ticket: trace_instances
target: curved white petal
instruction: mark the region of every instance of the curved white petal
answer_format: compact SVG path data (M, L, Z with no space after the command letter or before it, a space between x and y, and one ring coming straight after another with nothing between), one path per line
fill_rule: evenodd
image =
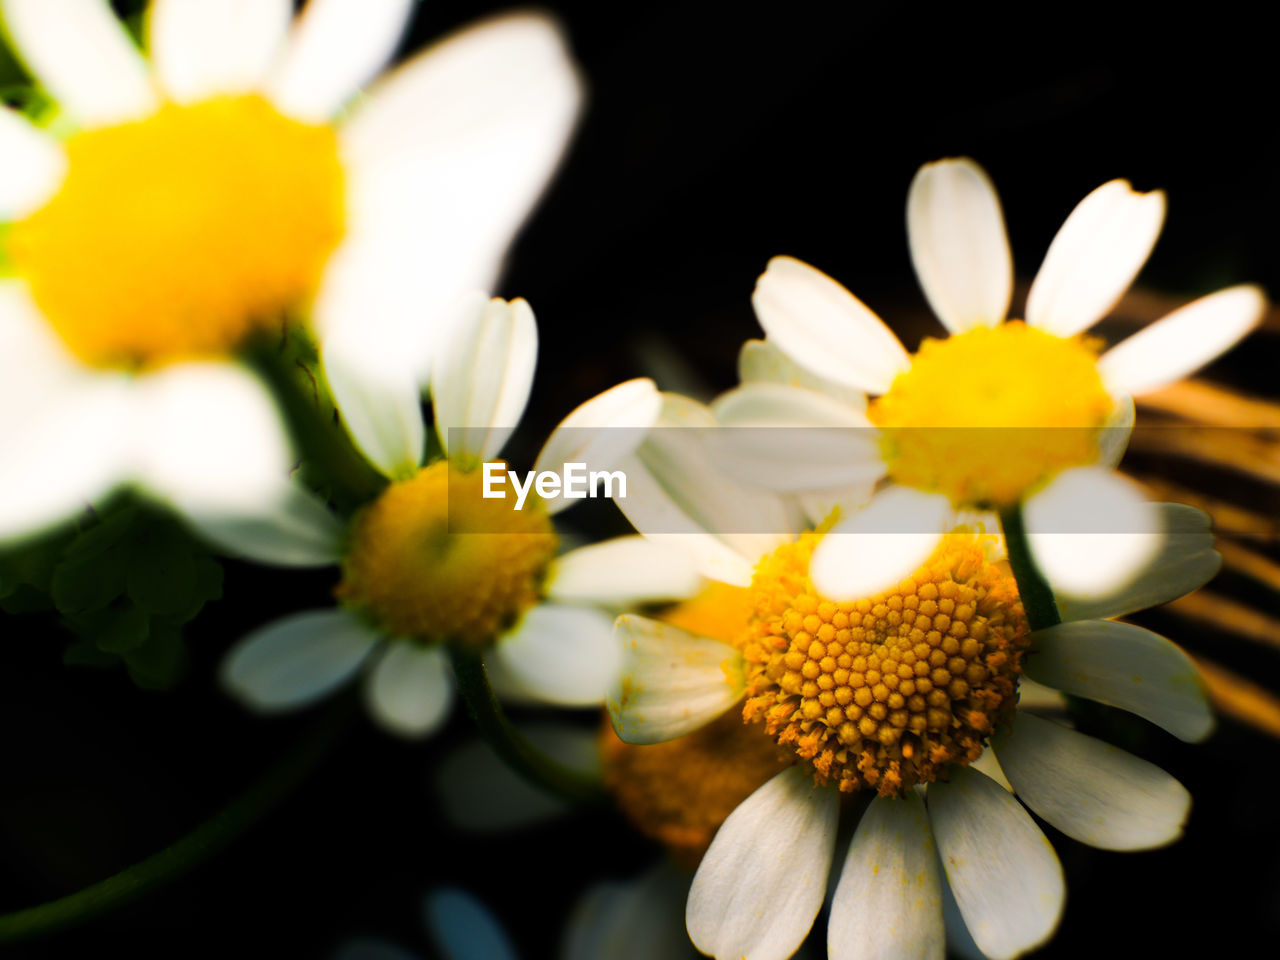
M624 742L640 744L656 743L674 739L696 730L725 712L743 696L742 681L732 682L729 675L738 673L739 656L733 648L719 641L696 636L674 626L634 615L624 615L616 621L615 637L622 656L619 671L606 699L614 729Z
M963 158L940 161L922 166L911 183L907 204L907 227L912 261L919 280L933 311L953 334L980 326L994 326L1005 320L1012 292L1012 260L999 198L986 172L970 159Z
M557 559L546 588L549 599L563 603L595 603L620 607L680 599L694 595L703 584L698 570L684 552L639 536L625 536L572 550Z
M275 566L292 567L310 567L334 565L340 562L345 528L325 504L297 483L282 481L273 502L263 505L264 509L254 515L190 516L186 519L198 534L229 555Z
M395 344L342 335L323 342L321 352L325 375L336 407L353 442L370 463L386 476L396 478L411 475L421 463L426 437L417 378L403 363L401 358L391 359Z
M1138 193L1125 180L1113 180L1095 189L1078 204L1058 231L1034 280L1028 296L1026 315L1028 323L1063 338L1078 334L1098 321L1123 294L1148 258L1161 229L1165 213L1165 197L1162 191Z
M559 424L546 441L535 463L535 471L551 471L561 473L567 463L584 463L588 471L611 471L643 442L649 429L657 422L664 401L652 380L637 378L617 385L580 405ZM572 505L573 501L560 495L547 501L548 512L554 514Z
M570 706L601 705L617 674L622 657L613 636L611 619L605 614L592 608L544 603L529 610L513 631L499 638L489 656L532 697L544 702Z
M1164 541L1161 512L1133 483L1101 467L1082 467L1062 471L1049 485L1025 501L1024 516L1030 546L1038 567L1055 590L1085 598L1104 596L1132 580L1159 552Z
M1069 836L1095 847L1117 850L1139 850L1162 846L1180 837L1192 797L1178 781L1154 765L1106 743L1021 711L1015 718L1011 732L1000 732L992 744L1015 791L1032 810Z
M348 610L313 610L283 618L249 634L232 647L221 665L220 677L225 688L251 708L266 712L299 708L322 698L353 675L381 638L379 633Z
M27 537L67 519L127 478L129 467L129 432L134 409L128 382L113 376L87 374L50 383L29 384L23 392L0 388L4 402L0 404L0 444L5 452L0 458L0 541Z
M898 583L919 568L934 553L954 515L949 500L943 495L923 493L908 487L893 486L874 497L868 505L837 524L815 549L810 566L810 576L820 595L836 600L870 597Z
M1266 309L1266 298L1259 287L1240 284L1203 297L1163 317L1109 350L1099 359L1098 368L1108 389L1114 393L1138 395L1152 391L1189 375L1227 351L1243 338L1261 321Z
M1052 846L1028 814L1009 793L985 775L962 767L951 772L950 781L931 784L928 791L928 807L943 866L968 930L983 953L996 960L1014 957L1046 941L1056 927L1063 907L1065 892L1062 868Z
M316 306L328 325L349 325L395 339L407 353L426 358L431 337L446 329L456 300L470 290L492 290L507 249L556 168L578 114L583 90L559 29L547 18L525 14L493 19L453 35L408 62L375 87L342 131L343 168L348 171L350 244L334 256L339 270L325 282Z
M149 9L147 24L148 47L158 83L171 101L187 104L219 95L242 94L258 88L286 37L294 6L289 0L156 0Z
M834 851L839 802L838 790L816 786L806 766L793 766L774 776L736 808L721 826L701 862L689 894L686 921L691 940L703 952L721 960L787 960L807 936L823 900Z
M743 384L762 383L776 383L810 390L833 398L854 409L865 410L867 403L867 396L863 391L836 383L819 376L794 362L789 356L769 340L746 340L738 353L738 378Z
M570 808L565 802L516 772L482 740L474 739L445 756L434 774L435 790L448 823L464 830L486 833L504 831L540 823L569 812ZM520 725L519 732L535 749L563 766L587 776L600 777L600 757L596 731L549 721L544 723Z
M1136 408L1131 396L1124 394L1114 398L1115 406L1100 431L1098 447L1099 452L1097 461L1099 465L1116 469L1123 458L1134 429L1136 420Z
M55 140L36 128L22 115L6 107L0 107L0 221L16 221L39 208L57 192L67 169L67 159L60 145Z
M1160 516L1160 523L1165 532L1158 552L1132 578L1115 589L1096 596L1080 597L1058 590L1056 597L1062 619L1067 621L1116 618L1163 604L1196 590L1211 580L1221 568L1223 558L1214 550L1215 541L1208 516L1195 508L1180 504L1162 503L1154 505Z
M919 795L910 792L905 798L874 798L861 818L847 854L830 908L827 942L830 960L895 960L908 957L924 960L943 960L945 949L940 870L924 801Z
M861 410L811 390L774 383L755 383L742 386L719 396L710 408L723 429L711 434L715 456L725 474L781 493L860 487L874 483L886 473L877 432Z
M159 104L144 60L105 0L2 0L0 10L7 31L19 56L62 107L84 126L100 126L138 119L152 112Z
M267 83L267 93L275 105L284 113L306 122L319 123L327 121L366 83L378 72L391 56L399 40L412 7L412 0L311 0L295 27Z
M1025 659L1024 672L1033 680L1072 695L1081 696L1137 714L1188 742L1206 738L1213 728L1213 717L1200 675L1186 654L1166 638L1134 625L1110 621L1082 621L1056 625L1033 633L1033 652Z
M446 720L454 698L453 687L443 651L437 647L420 647L407 640L389 644L366 677L365 698L372 715L381 726L391 732L406 737L422 737L436 730Z
M170 366L138 378L133 389L132 437L135 479L149 491L193 518L254 515L270 510L276 503L293 462L287 431L267 390L257 378L244 369L229 363L190 363Z
M446 453L487 460L496 456L523 414L533 381L538 348L538 334L534 314L526 301L519 299L508 302L497 298L476 304L474 311L453 329L447 346L437 354L431 379L431 392L436 429Z
M816 269L792 257L773 257L758 280L751 300L758 319L771 341L800 366L823 378L842 385L880 394L887 392L895 376L909 367L909 357L897 338L874 313L839 283Z

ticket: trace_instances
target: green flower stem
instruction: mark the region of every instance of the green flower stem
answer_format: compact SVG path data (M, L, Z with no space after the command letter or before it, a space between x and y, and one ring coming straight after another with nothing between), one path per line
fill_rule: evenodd
M1009 560L1031 630L1043 629L1062 622L1051 587L1036 565L1031 552L1021 504L1000 511L1000 519L1007 546Z
M315 347L300 328L286 326L282 338L271 343L259 343L247 351L246 360L262 376L275 397L304 462L318 472L317 481L330 487L330 497L340 510L347 514L377 496L388 482L358 451L340 421L327 386Z
M63 931L128 904L186 874L256 824L294 791L328 754L353 710L346 701L331 711L299 747L236 799L170 846L104 880L62 898L0 916L0 944L22 941Z
M491 747L514 770L533 784L571 803L586 804L601 802L606 796L602 785L598 779L570 769L550 759L534 747L511 725L493 691L481 654L475 650L452 647L451 652L452 664L458 686L470 715Z

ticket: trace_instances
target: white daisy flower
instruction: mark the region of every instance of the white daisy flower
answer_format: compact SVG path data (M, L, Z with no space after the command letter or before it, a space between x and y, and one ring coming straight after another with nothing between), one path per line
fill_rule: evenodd
M1097 188L1072 212L1051 245L1027 299L1026 320L1005 320L1012 293L1012 264L999 200L986 174L969 159L926 164L913 180L906 207L911 256L925 294L950 336L928 340L911 356L880 318L832 278L793 258L775 257L759 280L752 301L769 341L748 345L741 359L744 385L721 398L714 408L722 425L835 428L841 437L823 430L797 431L791 456L744 451L742 470L755 481L808 496L825 505L863 500L882 476L892 481L868 510L848 519L818 548L812 575L825 594L835 597L868 596L896 582L924 561L963 508L1005 509L1029 497L1027 520L1038 562L1049 576L1080 591L1104 589L1144 563L1157 541L1154 518L1131 487L1106 469L1122 456L1133 417L1132 397L1183 377L1230 348L1260 320L1266 301L1257 286L1229 287L1179 309L1099 356L1097 341L1082 336L1122 295L1149 255L1164 218L1164 194L1136 192L1120 179Z
M1124 708L1191 742L1207 736L1213 720L1193 663L1173 643L1145 629L1109 620L1171 599L1206 583L1221 564L1203 513L1173 504L1158 507L1168 533L1159 552L1133 581L1108 595L1083 598L1057 593L1063 624L1032 632L996 535L960 532L945 538L923 565L889 589L864 599L833 603L815 586L808 565L823 534L793 532L765 550L754 539L715 532L734 510L763 508L760 492L680 469L677 431L654 430L628 465L635 492L619 503L639 529L684 547L707 570L710 557L732 582L747 570L754 612L732 645L644 617L622 616L615 627L624 651L622 672L607 701L615 729L627 743L653 743L680 737L731 711L794 756L794 765L775 776L730 813L701 861L687 904L688 931L698 949L721 960L788 958L805 939L824 900L834 860L841 791L874 793L837 875L827 946L831 958L943 956L943 883L948 884L978 948L992 958L1011 958L1047 940L1058 923L1064 896L1063 873L1050 844L1011 791L1044 819L1073 838L1105 849L1136 850L1171 843L1182 831L1191 798L1177 781L1148 762L1029 712L1029 704L1054 690ZM673 534L673 509L683 516L685 530ZM780 496L773 507L779 516L788 509Z
M57 105L55 121L42 128L9 109L0 109L0 213L9 278L0 283L0 438L11 453L0 468L0 539L37 532L121 483L134 483L198 516L234 514L278 493L292 458L284 430L260 381L239 365L223 363L249 341L305 316L318 340L327 379L344 417L355 422L390 416L416 417L420 384L460 294L492 284L506 249L558 161L578 111L581 87L555 24L530 14L491 20L454 35L398 68L346 109L392 54L412 7L411 0L312 0L294 25L291 0L155 0L145 17L148 58L138 51L104 0L2 0L0 10L12 46ZM417 450L366 450L384 469L412 459Z
M336 591L342 606L288 616L244 638L224 661L223 680L230 690L252 708L268 711L300 707L328 693L368 664L367 698L374 717L391 730L408 735L426 734L442 723L452 699L445 644L482 650L496 687L519 697L565 705L598 705L617 675L619 653L611 636L613 613L631 604L675 599L696 591L702 580L680 554L631 535L556 555L557 539L550 517L576 501L540 498L532 488L521 510L512 509L513 499L485 498L482 462L495 458L526 407L536 362L538 330L527 302L479 299L439 354L432 383L435 429L448 457L388 474L389 486L344 526L311 496L294 487L291 502L273 514L202 526L203 533L233 553L269 563L302 566L341 564L343 578ZM550 434L534 469L562 473L566 462L581 462L604 471L638 444L659 412L661 399L651 380L637 379L618 385L577 408ZM420 414L411 421L384 407L378 416L349 423L360 448L423 449L425 429Z

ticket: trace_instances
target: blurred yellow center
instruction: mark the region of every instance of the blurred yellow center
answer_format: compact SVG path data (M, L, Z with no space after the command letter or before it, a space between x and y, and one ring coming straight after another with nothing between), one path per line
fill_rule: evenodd
M897 796L917 783L935 780L949 765L970 763L981 754L985 740L1014 707L1017 681L1029 631L1011 572L986 558L987 536L962 533L950 534L926 565L894 588L869 599L834 604L817 595L808 576L810 557L822 534L810 533L776 551L758 565L751 588L754 611L749 627L736 641L746 662L747 696L743 712L745 721L763 723L767 732L813 766L818 782L835 784L844 792L867 788Z
M190 106L165 105L145 120L81 132L65 143L69 167L59 192L42 208L12 227L7 244L16 271L27 280L38 306L68 346L85 363L101 366L149 366L180 359L227 354L256 330L278 324L286 314L306 304L344 230L344 183L335 130L287 119L259 96L220 97Z
M506 500L482 498L482 473L461 471L442 460L423 469L413 478L394 483L354 518L337 595L348 604L367 613L390 635L429 641L449 640L477 646L489 643L539 600L546 571L558 542L541 502L526 502L522 511L513 510L514 494Z
M786 752L745 724L731 711L691 734L655 745L631 745L619 740L606 718L599 738L605 782L624 814L640 832L665 845L679 861L695 868L715 833L728 814L786 764ZM751 617L750 593L742 588L713 583L698 595L663 612L658 618L693 633L730 643L741 634Z
M1097 459L1099 432L1114 407L1097 370L1097 344L1081 338L1063 339L1013 320L993 328L979 328L940 340L926 339L907 370L896 378L887 393L871 403L868 416L882 428L883 446L892 479L920 489L947 494L956 504L1000 507L1017 501L1030 489L1064 468L1091 463Z

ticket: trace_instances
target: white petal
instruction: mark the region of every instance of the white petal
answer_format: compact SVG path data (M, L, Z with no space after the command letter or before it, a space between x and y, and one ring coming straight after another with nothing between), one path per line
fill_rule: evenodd
M837 524L815 549L811 562L810 577L819 593L834 600L870 597L896 584L917 570L934 552L953 516L949 500L943 495L921 493L911 488L892 486L872 499L868 505Z
M186 104L220 95L242 94L258 88L281 46L292 18L292 3L287 0L158 0L150 7L147 24L148 45L158 82L170 100Z
M800 366L831 382L879 394L886 393L897 374L909 368L909 357L897 338L869 308L833 279L805 263L781 255L770 260L766 270L758 280L752 299L756 315L771 341Z
M192 516L186 518L197 533L228 554L274 566L307 567L335 565L340 562L345 528L325 504L297 483L282 480L276 499L263 511L254 515Z
M1163 604L1196 590L1211 580L1221 568L1222 560L1214 548L1215 542L1208 516L1195 508L1180 504L1162 503L1153 505L1159 512L1165 533L1158 552L1127 582L1115 589L1094 597L1079 597L1060 591L1055 595L1062 618L1067 621L1116 618Z
M343 610L313 610L280 619L247 635L230 650L221 666L221 680L226 688L251 708L265 712L299 708L322 698L353 675L380 639L380 635L353 613Z
M933 838L923 800L913 792L904 798L875 798L864 813L851 842L830 909L827 943L830 960L895 960L906 957L942 960L945 950L940 873Z
M907 226L912 261L923 290L936 315L951 332L958 333L980 326L994 326L1005 320L1012 291L1012 259L998 195L986 173L971 160L964 158L929 163L919 170L910 187L907 205Z
M842 385L818 376L796 363L769 340L746 340L739 353L738 364L738 377L743 384L760 383L777 383L809 390L829 396L855 409L864 410L867 404L867 396L863 391Z
M569 812L568 804L513 770L483 740L475 739L448 754L439 765L433 779L447 822L464 830L489 833L514 829L539 823ZM600 760L597 732L554 722L520 725L519 732L535 749L563 766L587 776L600 777Z
M577 407L554 430L540 452L534 470L562 473L566 463L584 463L588 471L609 471L641 444L661 413L663 401L652 380L637 378L617 385ZM571 505L573 501L559 495L547 501L548 512L554 514Z
M1058 625L1033 633L1033 652L1025 659L1024 672L1034 680L1069 694L1088 698L1140 715L1185 741L1198 741L1212 732L1213 717L1199 673L1185 653L1166 638L1134 625L1108 621L1081 621Z
M135 451L135 477L146 489L193 518L257 515L274 506L293 462L286 429L267 390L255 376L230 363L190 363L170 366L138 378L133 393L133 447Z
M0 221L17 221L39 208L56 193L61 184L67 168L67 157L57 142L33 126L25 117L6 107L0 107Z
M602 612L589 608L544 603L529 610L512 632L498 639L489 657L500 665L528 693L541 701L569 706L585 706L602 704L617 675L621 659L620 651L613 637L611 619Z
M6 401L0 404L0 446L6 451L0 459L0 541L23 538L66 520L125 479L129 466L128 428L133 410L128 382L114 376L88 374L47 384L28 384L26 390L14 391L2 388Z
M810 390L773 383L756 383L743 386L721 395L710 407L723 429L710 435L715 456L725 474L775 491L792 492L836 489L874 484L885 472L878 435L862 411Z
M1147 259L1158 237L1165 214L1164 192L1138 193L1125 180L1114 180L1100 186L1083 199L1068 217L1052 242L1028 295L1026 318L1030 324L1060 337L1072 337L1096 323L1124 293Z
M365 691L366 701L375 720L388 731L406 737L421 737L433 732L445 721L454 698L452 682L447 669L445 655L439 647L421 647L407 641L390 643L367 676Z
M1266 298L1259 287L1240 284L1201 298L1169 314L1110 349L1099 359L1098 368L1108 389L1114 393L1139 395L1150 392L1189 375L1227 351L1243 338L1261 321L1266 309Z
M943 866L966 924L978 947L994 960L1013 957L1046 941L1058 924L1065 896L1063 871L1051 845L1029 815L1007 791L980 773L962 767L952 771L950 781L931 784L928 791L928 806Z
M400 360L389 357L395 345L389 342L344 335L332 337L321 344L325 375L336 406L351 438L363 455L384 475L394 478L412 475L421 462L426 440L417 378Z
M538 349L538 332L533 312L526 301L495 299L476 304L476 309L453 330L447 347L436 356L431 389L435 423L442 445L451 456L461 455L487 461L497 455L523 414L532 384Z
M834 849L840 794L833 788L816 786L805 766L796 766L780 772L739 805L722 824L696 873L688 900L686 922L691 939L700 950L720 960L785 960L793 955L807 935L822 904Z
M702 581L695 566L683 552L638 536L625 536L570 551L557 559L547 587L548 598L563 603L595 603L620 607L681 599L691 596L701 588Z
M1018 712L1011 733L999 733L992 743L1017 794L1041 817L1071 837L1095 847L1117 850L1140 850L1161 846L1179 838L1192 800L1185 787L1163 770L1118 748L1033 715Z
M1135 425L1136 411L1132 397L1124 394L1115 398L1115 405L1104 426L1100 429L1098 465L1114 469L1118 467L1125 453Z
M139 119L153 111L158 103L144 60L104 0L4 0L0 5L7 33L22 60L59 103L82 125L99 126Z
M387 62L398 43L411 9L411 0L310 0L268 82L267 93L281 112L307 122L321 123L329 119Z
M1049 485L1029 498L1023 509L1030 546L1038 567L1055 590L1086 598L1105 595L1127 583L1155 557L1164 543L1161 514L1156 504L1146 500L1134 484L1104 468L1082 467L1062 471Z
M607 704L615 731L624 742L642 744L663 742L693 732L731 708L743 696L742 684L730 682L729 673L736 672L739 656L733 648L717 640L696 636L671 625L633 615L625 615L616 620L616 640L623 654L618 675L608 695Z

